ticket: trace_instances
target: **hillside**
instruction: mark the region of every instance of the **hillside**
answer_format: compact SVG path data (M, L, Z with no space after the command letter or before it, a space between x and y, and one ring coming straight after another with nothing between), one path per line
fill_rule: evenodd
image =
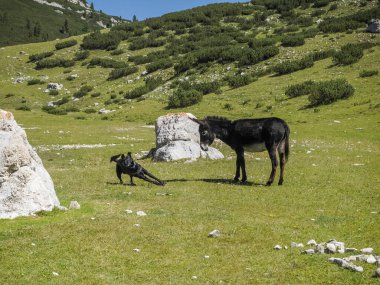
M9 108L40 109L56 114L70 113L74 116L85 117L102 117L101 113L111 112L106 118L125 118L133 121L142 120L150 122L170 108L175 111L176 107L192 105L202 100L196 107L203 109L211 100L217 109L226 110L234 116L249 116L253 106L265 112L265 106L283 106L286 85L308 80L320 80L338 76L345 79L358 78L360 70L349 64L336 63L339 53L344 54L347 44L359 44L355 47L359 55L354 64L360 64L367 57L374 59L368 69L377 69L376 62L379 52L379 35L365 32L368 20L379 16L379 7L377 1L368 1L364 7L353 1L331 3L321 8L306 6L279 12L263 5L241 4L227 4L211 5L134 23L128 23L114 27L111 31L72 38L74 46L56 49L57 41L4 48L0 51L2 59L2 105ZM265 96L244 92L244 98L233 99L229 94L239 92L239 87L246 85L254 89L268 80L273 89ZM44 92L49 81L63 84L62 91ZM356 87L362 78L348 81ZM240 101L246 102L242 106L233 108ZM184 99L179 103L175 101L181 95ZM368 79L372 82L377 81L375 76Z
M0 280L5 284L283 284L374 284L377 280L372 276L379 265L356 260L351 262L363 268L363 272L353 272L328 261L330 257L345 257L361 254L360 249L373 248L373 256L380 257L380 175L380 74L380 34L366 32L368 20L380 17L379 1L273 0L256 0L251 3L210 5L167 15L141 22L127 23L98 32L45 42L0 47L0 108L13 112L52 178L61 204L67 206L74 200L81 205L80 209L38 213L34 216L0 221ZM129 176L123 176L124 184L119 184L110 156L131 152L135 159L155 146L154 123L158 116L175 112L189 112L200 118L207 116L222 116L228 119L278 117L286 121L290 128L290 156L285 168L285 180L282 186L275 185L264 187L272 168L268 152L244 153L248 179L246 183L234 182L236 152L216 139L212 146L221 151L225 158L218 160L205 159L167 162L157 162L146 159L137 162L167 184L163 188L135 178L136 187L129 185ZM301 254L312 238L319 244L334 239L357 251L331 254ZM222 235L209 239L208 233L216 228ZM290 243L303 244L304 248L293 248ZM47 90L49 82L60 89ZM136 211L145 211L146 217L137 216ZM282 250L273 250L276 245L282 246Z
M90 5L81 0L58 0L54 1L34 0L14 0L10 1L4 0L0 0L0 46L15 45L15 44L37 42L53 40L59 38L63 38L109 27L121 22L120 17L113 17L92 9Z

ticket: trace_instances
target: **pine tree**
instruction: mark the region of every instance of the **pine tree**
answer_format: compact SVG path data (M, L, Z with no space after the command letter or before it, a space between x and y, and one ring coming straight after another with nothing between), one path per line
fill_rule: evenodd
M133 20L132 21L134 22L138 21L137 16L135 15L133 15Z

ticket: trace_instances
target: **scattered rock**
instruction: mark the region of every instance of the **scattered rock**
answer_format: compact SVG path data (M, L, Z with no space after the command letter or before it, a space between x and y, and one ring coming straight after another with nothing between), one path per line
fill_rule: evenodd
M326 253L325 252L325 247L323 243L319 244L316 246L316 252L322 254Z
M312 246L317 246L317 245L316 241L312 239L313 240L309 240L307 243L307 245Z
M135 248L134 250L133 248L133 251L139 253L141 250L139 248Z
M147 216L147 214L143 211L137 211L136 214L138 216Z
M59 276L59 273L55 272L52 272L52 275L55 276Z
M283 248L279 245L275 245L277 246L274 246L274 250L280 250Z
M190 118L194 118L196 117L189 113L176 113L174 114L170 114L159 117L156 121L155 127L156 139L156 147L149 152L149 154L145 158L151 157L156 161L170 161L184 159L197 159L201 157L212 159L220 159L224 157L217 149L210 147L207 152L201 150L200 146L199 127L197 123L193 122Z
M380 276L380 268L379 268L375 271L374 276L375 277L379 278Z
M62 211L66 211L69 209L67 207L60 205L56 207L58 208L58 209Z
M305 246L301 243L298 243L296 247L299 248L303 248Z
M192 276L191 279L193 280L197 280L197 276Z
M128 214L132 214L133 212L134 211L128 209L124 211Z
M47 90L61 90L63 87L63 85L58 83L48 83L47 86Z
M208 237L217 238L215 237L220 237L221 234L219 230L216 229L212 231L208 234Z
M305 254L314 254L315 252L315 250L313 249L306 249L308 250L304 250L304 251L300 253Z
M362 253L372 253L373 252L373 248L364 248L360 250Z
M40 211L51 211L54 207L58 207L60 204L56 195L53 182L50 176L44 167L40 158L28 141L25 132L16 122L12 113L0 109L0 219L12 219L21 216L28 216Z
M368 22L367 30L368 32L373 33L380 33L380 19L371 19L369 23Z
M69 207L69 209L80 209L80 204L76 201L71 201Z
M297 243L293 242L291 242L290 247L292 248L296 248L297 247Z
M357 272L364 272L363 267L354 265L353 263L348 262L345 260L341 258L337 258L331 257L333 258L329 258L329 262L334 263L344 268Z

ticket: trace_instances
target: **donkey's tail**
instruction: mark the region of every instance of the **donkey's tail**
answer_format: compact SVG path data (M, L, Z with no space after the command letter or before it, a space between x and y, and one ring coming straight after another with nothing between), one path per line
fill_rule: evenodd
M284 137L285 141L285 158L287 162L290 153L289 146L289 140L290 130L287 124L285 124L285 139Z
M122 155L120 154L113 156L110 158L110 162L117 162L116 159Z

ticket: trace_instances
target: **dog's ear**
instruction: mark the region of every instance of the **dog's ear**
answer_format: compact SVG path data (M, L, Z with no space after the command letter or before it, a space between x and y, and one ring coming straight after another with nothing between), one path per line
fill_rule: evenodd
M123 153L121 156L121 159L124 159L125 157L125 155Z

